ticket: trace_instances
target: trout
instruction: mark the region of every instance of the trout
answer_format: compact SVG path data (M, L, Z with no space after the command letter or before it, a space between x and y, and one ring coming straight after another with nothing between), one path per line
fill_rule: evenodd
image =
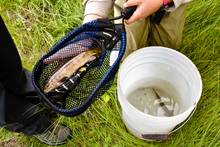
M170 111L165 104L161 101L161 97L159 95L154 88L153 90L155 93L157 99L160 100L160 103L159 103L163 110L165 111L167 117L168 116L173 116L173 114L174 116L173 111Z
M52 91L61 85L76 72L77 72L78 69L87 63L92 61L96 59L99 55L101 51L101 49L100 48L96 48L88 51L83 52L73 58L66 63L56 72L49 78L48 82L45 86L44 91L46 93L48 93Z

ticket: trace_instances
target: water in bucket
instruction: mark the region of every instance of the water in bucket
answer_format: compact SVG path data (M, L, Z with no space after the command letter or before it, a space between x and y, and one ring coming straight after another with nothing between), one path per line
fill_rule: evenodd
M181 101L180 96L173 86L168 82L164 80L158 79L153 79L149 80L149 78L144 87L139 88L130 93L127 98L130 103L139 110L147 114L155 116L164 116L164 117L177 115L177 114L181 113L183 109L181 105Z

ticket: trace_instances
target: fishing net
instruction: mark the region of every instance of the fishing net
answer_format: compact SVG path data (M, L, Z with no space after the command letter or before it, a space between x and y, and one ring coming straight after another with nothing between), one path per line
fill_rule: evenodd
M106 92L111 85L115 74L125 51L126 45L125 32L123 24L116 25L107 19L100 19L85 24L71 31L51 48L36 64L33 71L33 83L43 103L54 111L63 115L70 116L75 116L85 111L90 106L92 102ZM117 55L114 60L110 59L113 52Z

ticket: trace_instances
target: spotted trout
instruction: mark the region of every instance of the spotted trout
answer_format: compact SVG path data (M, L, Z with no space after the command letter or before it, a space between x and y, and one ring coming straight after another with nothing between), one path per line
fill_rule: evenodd
M73 58L66 63L50 77L47 84L45 85L44 92L47 93L51 92L52 91L61 85L62 85L65 80L69 78L75 73L76 73L78 69L79 69L84 65L87 63L92 61L96 59L99 55L101 51L101 49L97 48L87 51L83 52Z

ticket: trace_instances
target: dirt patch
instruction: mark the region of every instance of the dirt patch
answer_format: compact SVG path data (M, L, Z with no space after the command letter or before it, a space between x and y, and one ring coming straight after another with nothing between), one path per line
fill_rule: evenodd
M13 137L13 138L8 139L4 141L0 141L0 147L22 147L22 146L18 144L17 139Z

